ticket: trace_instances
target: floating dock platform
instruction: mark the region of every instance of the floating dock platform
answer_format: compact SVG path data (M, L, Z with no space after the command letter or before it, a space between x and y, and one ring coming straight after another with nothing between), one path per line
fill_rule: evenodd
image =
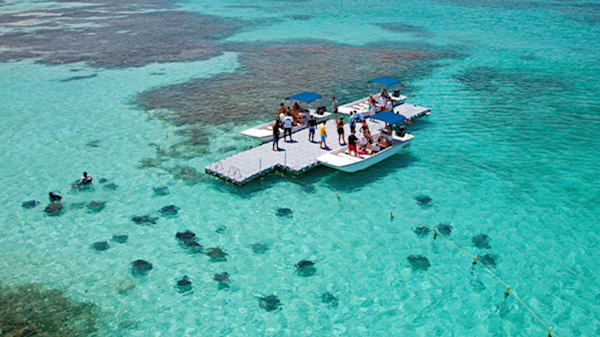
M287 172L299 175L319 165L317 158L328 151L333 151L348 145L339 145L336 124L334 120L329 120L326 125L328 150L321 149L319 145L320 136L319 131L320 123L317 127L314 143L308 141L308 128L298 131L292 135L294 142L285 142L282 137L279 142L280 151L272 151L272 142L268 142L218 161L212 163L205 167L205 172L234 184L242 185L276 170ZM410 104L405 107L405 113L426 113L429 109ZM386 126L383 122L368 119L368 125L372 132ZM351 134L347 123L344 127L346 139ZM361 123L357 124L357 137Z
M277 169L299 175L314 167L319 165L316 158L323 154L346 146L339 145L336 124L334 120L329 120L326 125L328 150L321 149L319 145L320 136L319 131L319 124L315 133L315 143L309 142L308 137L308 127L293 134L293 142L285 142L282 137L279 141L280 151L273 151L271 141L212 163L205 167L206 173L220 178L237 185L243 185L255 179L265 175ZM383 127L383 123L368 120L368 124L371 130ZM345 138L350 134L349 126L345 124Z

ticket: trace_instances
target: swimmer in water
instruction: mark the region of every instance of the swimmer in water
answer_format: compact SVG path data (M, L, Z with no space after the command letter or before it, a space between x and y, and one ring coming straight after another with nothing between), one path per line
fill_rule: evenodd
M62 198L60 195L52 192L49 192L49 198L51 202L55 202L56 201L60 202Z

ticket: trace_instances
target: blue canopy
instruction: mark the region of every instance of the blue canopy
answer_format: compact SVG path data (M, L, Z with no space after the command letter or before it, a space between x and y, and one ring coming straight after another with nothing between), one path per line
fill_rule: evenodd
M368 117L370 118L382 121L388 124L397 124L405 121L406 119L405 117L399 114L394 113L390 111L383 111L381 112L376 114Z
M297 100L309 103L317 99L323 97L320 94L312 92L306 92L306 91L292 96L286 97L286 100Z
M380 77L369 80L368 82L373 83L377 83L382 84L388 86L390 86L401 83L400 82L400 81L394 78L390 77Z

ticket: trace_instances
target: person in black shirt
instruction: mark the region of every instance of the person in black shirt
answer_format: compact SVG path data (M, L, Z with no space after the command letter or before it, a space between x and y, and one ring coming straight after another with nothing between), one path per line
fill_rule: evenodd
M272 127L273 131L273 145L272 147L273 151L279 151L278 140L279 142L280 132L280 123L279 119L276 119Z
M353 154L351 153L354 152L354 157L358 156L356 144L358 139L355 135L355 131L353 130L352 129L351 134L348 138L348 148L349 154Z
M317 123L313 116L311 114L309 121L308 120L309 134L309 140L310 142L314 142L314 139L316 128Z

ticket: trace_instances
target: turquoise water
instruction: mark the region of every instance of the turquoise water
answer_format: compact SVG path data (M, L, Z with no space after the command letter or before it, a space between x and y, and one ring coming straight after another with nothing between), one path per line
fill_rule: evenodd
M115 2L99 9L95 19L63 23L118 25L116 19L100 17L100 10L126 16L130 12L157 13L164 11L202 14L208 37L197 41L179 40L171 26L140 25L133 15L127 25L144 40L115 53L120 40L99 28L87 25L86 34L106 34L88 44L72 44L62 37L81 26L52 26L57 30L48 43L10 37L22 30L45 37L35 21L51 17L46 10L64 11L96 4L6 1L0 4L4 21L0 25L0 126L2 205L0 212L0 281L8 285L36 282L62 290L73 299L94 302L101 310L100 336L372 335L443 336L545 336L546 331L513 297L503 300L503 286L444 240L418 237L406 217L430 225L449 223L453 228L449 237L473 254L497 256L494 269L559 336L600 336L600 273L596 265L600 237L596 229L600 202L598 158L600 153L600 58L600 6L591 2L489 0L485 1L407 1L395 3L366 1L238 2L231 1L141 2L126 6ZM294 45L308 41L330 51L342 48L363 53L374 48L413 48L429 55L447 52L450 56L416 56L401 73L411 102L430 107L433 115L409 128L416 136L410 150L352 176L320 167L301 177L270 176L239 189L201 173L208 163L246 148L250 143L237 132L271 117L268 111L242 115L220 108L239 97L254 96L249 106L275 106L283 78L258 77L246 94L231 77L253 75L254 48L269 48L270 44ZM325 74L318 88L347 100L361 98L367 91L361 80L383 74L367 63L350 71L361 77L349 82L342 74ZM176 231L193 230L204 247L220 247L228 253L226 262L212 262L205 254L189 254L175 239ZM216 108L203 116L194 115L194 95L205 87ZM50 190L63 193L64 214L56 217L43 215ZM168 95L154 97L154 104L173 108L147 109L135 103L139 94L169 87ZM96 179L94 191L72 191L69 186L85 169ZM138 258L152 262L154 268L144 277L132 277L129 264ZM265 312L256 296L275 294L283 304L280 311ZM142 32L154 29L178 41L162 49ZM302 259L315 260L316 273L308 278L296 274L294 265ZM97 213L74 207L74 203L106 200L106 208ZM413 270L407 256L424 255L432 265L426 270ZM181 295L174 286L184 274L192 280L193 291ZM138 226L129 218L141 215L160 217L154 226ZM307 87L314 79L291 73L290 88ZM211 29L221 19L238 28L223 36ZM471 239L482 232L491 238L489 249L475 247ZM230 276L230 288L220 290L213 276L226 271ZM173 203L181 209L176 218L162 217L158 210ZM338 306L322 302L321 297L326 291L337 297ZM319 61L319 48L295 57ZM122 295L116 288L127 279L136 286ZM96 252L90 245L108 239L110 249ZM250 246L260 241L270 248L262 254L254 253ZM43 202L34 209L24 209L20 203L34 199ZM110 240L113 234L128 233L125 245ZM323 73L333 64L328 53L322 52ZM170 194L157 197L152 188L167 186ZM429 195L432 204L421 206L414 198ZM115 191L103 187L100 177L119 186ZM277 216L277 208L291 208L292 216ZM193 25L194 17L182 16L182 26ZM104 40L109 54L93 48ZM123 65L115 66L106 59L123 58ZM199 45L215 52L194 54ZM52 47L64 43L69 54ZM392 221L384 209L398 214Z

